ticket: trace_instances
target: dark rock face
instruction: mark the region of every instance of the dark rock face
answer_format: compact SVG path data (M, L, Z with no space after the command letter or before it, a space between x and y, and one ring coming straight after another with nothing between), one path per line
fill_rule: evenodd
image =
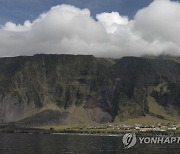
M42 109L47 104L52 104L56 105L61 109L67 110L72 106L83 106L84 109L93 109L96 116L92 119L93 121L104 122L112 121L118 115L125 117L135 117L142 116L148 113L149 109L147 101L147 97L150 96L156 100L159 105L166 106L171 105L176 108L180 108L180 64L172 60L139 58L133 57L127 57L117 60L97 58L90 56L57 55L36 55L31 57L0 58L0 122L6 122L17 121L24 114L36 109ZM48 113L44 112L36 116L40 117L39 121L43 121L43 116L46 120L48 117L54 119L54 123L58 123L68 115L68 112L62 116L58 113L48 111ZM161 91L153 90L149 93L149 88L158 86L159 85L166 85L165 91L162 86L160 90ZM31 120L36 119L37 118L33 116Z
M68 112L63 112L52 110L47 110L43 111L31 117L24 119L20 121L19 120L19 124L26 126L43 126L57 124L63 124L65 119L68 117Z

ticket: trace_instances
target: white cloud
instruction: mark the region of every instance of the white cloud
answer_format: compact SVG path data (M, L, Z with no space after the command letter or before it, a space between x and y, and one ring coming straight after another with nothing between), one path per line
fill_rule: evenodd
M123 17L118 14L120 13L114 12L110 13L106 13L98 14L96 17L98 20L99 21L102 23L108 33L115 33L120 25L127 25L128 23L128 19L127 17Z
M0 30L0 56L32 55L38 53L53 53L92 54L101 57L114 57L131 56L154 55L164 54L180 55L180 3L167 0L156 0L149 5L149 6L138 11L135 16L134 20L130 20L116 12L99 14L96 16L97 20L92 18L88 9L81 9L68 5L62 5L51 8L48 12L42 14L35 20L33 22L25 21L23 25L7 22Z
M143 38L149 41L153 41L155 39L161 40L172 41L176 43L180 43L180 35L176 35L179 34L180 34L180 6L179 2L172 2L168 0L156 0L154 3L150 4L150 6L139 11L138 12L135 17L135 30L137 30L142 34Z

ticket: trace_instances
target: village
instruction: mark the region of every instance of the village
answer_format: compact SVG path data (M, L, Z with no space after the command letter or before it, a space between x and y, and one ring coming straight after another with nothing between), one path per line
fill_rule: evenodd
M180 124L161 123L151 124L153 125L137 124L113 124L107 123L109 124L92 125L88 125L87 128L89 130L113 130L117 132L119 131L120 132L179 132L180 126Z

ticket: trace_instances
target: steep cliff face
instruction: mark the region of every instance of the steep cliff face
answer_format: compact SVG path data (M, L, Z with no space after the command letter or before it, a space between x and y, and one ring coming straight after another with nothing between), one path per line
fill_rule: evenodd
M0 122L7 122L16 121L38 123L38 121L44 121L43 124L50 122L55 118L54 123L77 123L94 121L101 122L107 122L112 121L115 119L123 120L128 118L144 116L148 114L166 119L166 115L174 116L179 119L180 97L180 65L178 61L162 59L155 59L128 57L123 58L118 60L98 58L91 56L83 56L79 55L75 56L71 55L37 55L30 57L0 58ZM159 115L159 113L153 111L153 105L161 106L167 114Z

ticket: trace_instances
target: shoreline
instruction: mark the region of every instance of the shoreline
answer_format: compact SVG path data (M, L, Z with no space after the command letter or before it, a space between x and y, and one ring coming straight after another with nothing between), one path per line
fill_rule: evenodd
M134 133L138 136L179 136L180 138L180 132L172 131L159 132L159 131L154 132L150 131L145 132L135 131L133 130L132 132L131 130L127 131L122 130L118 131L111 130L107 131L98 129L96 130L82 130L84 129L78 130L78 129L76 130L70 129L56 130L52 128L49 129L35 128L26 127L15 124L0 124L0 134L46 134L59 135L57 134L66 135L83 135L100 136L122 136L127 133Z

